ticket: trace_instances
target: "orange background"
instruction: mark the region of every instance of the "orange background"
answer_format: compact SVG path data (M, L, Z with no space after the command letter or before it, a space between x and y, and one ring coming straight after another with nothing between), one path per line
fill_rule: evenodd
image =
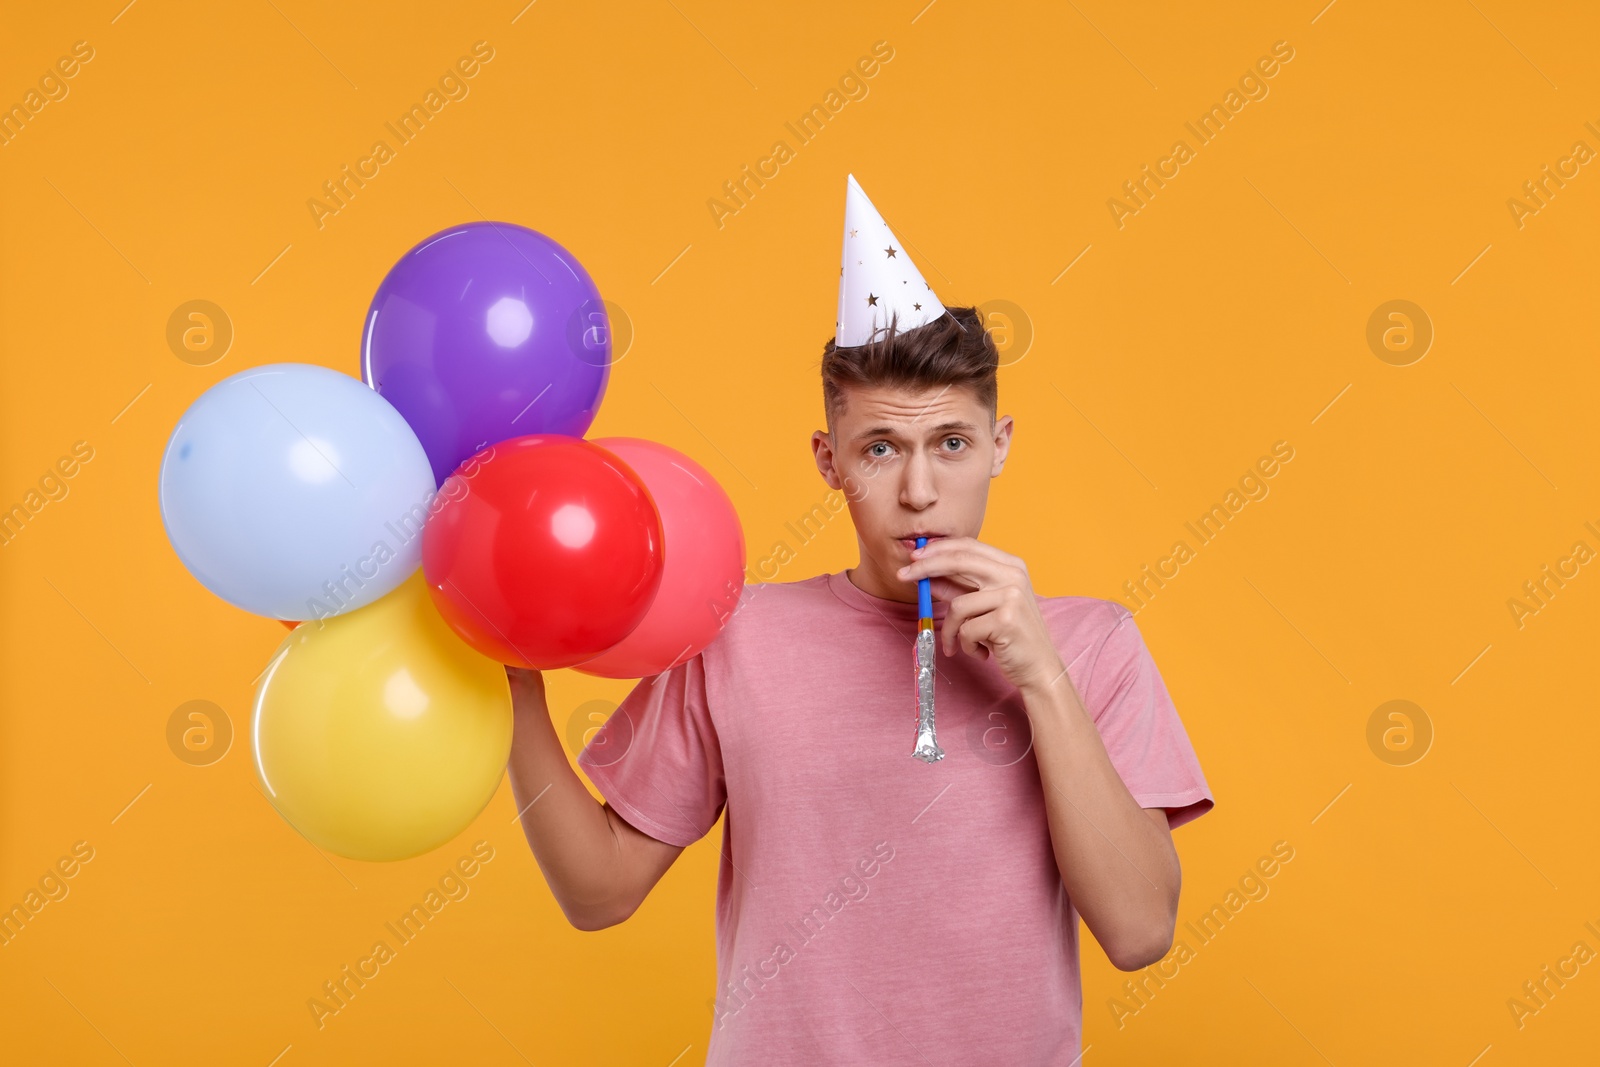
M689 453L716 475L739 507L753 564L789 542L780 581L854 566L857 545L842 520L802 547L785 528L825 496L806 441L822 420L816 361L833 327L844 177L853 171L946 303L1010 302L1000 405L1019 425L982 537L1027 559L1040 593L1113 597L1184 538L1196 552L1137 616L1217 795L1217 810L1175 835L1185 865L1179 936L1281 840L1295 857L1120 1028L1107 1004L1126 978L1084 939L1085 1062L1546 1064L1592 1053L1600 983L1587 965L1519 1027L1506 1003L1581 942L1600 951L1600 872L1585 811L1597 742L1591 670L1600 585L1591 562L1519 627L1507 603L1579 542L1600 549L1593 315L1600 174L1592 161L1520 226L1507 202L1581 141L1600 150L1595 13L1582 4L1254 4L1180 15L1145 5L810 4L460 5L173 5L111 2L13 12L0 43L0 104L19 100L81 39L94 55L0 152L0 332L5 360L0 506L10 508L79 440L94 456L0 553L0 904L16 902L79 840L95 854L0 956L5 1060L89 1064L700 1063L709 1033L718 830L688 850L630 922L597 934L566 926L520 834L508 785L458 840L420 859L378 866L322 855L278 817L255 786L247 735L252 684L285 631L217 600L187 574L165 541L156 504L158 458L177 417L210 384L252 365L297 359L355 374L366 303L395 258L430 233L485 216L541 229L574 251L635 329L590 436L648 436ZM471 887L320 1031L305 1004L480 839L495 851ZM317 227L307 204L480 39L495 56L344 208ZM225 757L202 768L175 759L165 732L174 708L199 698L223 707L236 734ZM217 303L236 330L230 351L207 367L179 360L165 338L172 310L194 298ZM809 145L784 130L881 39L894 54ZM1295 454L1209 545L1185 531L1281 439ZM1294 54L1209 145L1185 130L1280 40ZM549 680L559 730L613 705L631 685L557 671ZM1368 319L1393 299L1413 301L1436 331L1427 353L1368 346ZM794 157L719 229L706 203L782 137ZM1182 137L1195 156L1119 229L1107 202ZM1373 712L1401 698L1432 747L1368 743Z

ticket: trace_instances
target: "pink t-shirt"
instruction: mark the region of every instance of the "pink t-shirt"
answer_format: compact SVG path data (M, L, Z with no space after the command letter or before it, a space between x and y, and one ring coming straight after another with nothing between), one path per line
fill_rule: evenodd
M946 757L930 765L912 757L917 717L913 664L917 605L871 597L841 573L747 587L721 634L698 656L637 686L581 752L578 763L611 805L636 828L660 840L685 847L708 833L726 806L716 913L718 978L707 1064L1072 1066L1080 1057L1081 1011L1077 917L1055 863L1025 707L992 660L938 655L936 734ZM1140 806L1165 808L1174 828L1210 810L1215 803L1167 690L1127 608L1090 597L1039 597L1043 618L1120 776ZM935 600L934 617L941 621L949 604Z

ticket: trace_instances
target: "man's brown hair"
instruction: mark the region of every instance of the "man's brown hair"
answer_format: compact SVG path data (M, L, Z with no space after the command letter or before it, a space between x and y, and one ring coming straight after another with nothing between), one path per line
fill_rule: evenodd
M944 386L966 386L972 389L978 402L989 410L992 423L997 415L997 388L998 350L976 307L946 307L946 314L933 321L901 332L897 314L864 345L840 348L831 337L825 346L821 362L825 410L829 433L833 432L837 415L845 410L844 386L877 386L922 389Z

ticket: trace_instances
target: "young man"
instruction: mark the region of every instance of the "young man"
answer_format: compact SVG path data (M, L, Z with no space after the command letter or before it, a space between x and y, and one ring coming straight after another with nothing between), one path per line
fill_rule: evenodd
M696 657L638 685L578 757L607 803L597 805L569 766L548 717L539 673L510 668L517 713L510 776L528 841L565 915L582 930L608 927L629 917L683 848L704 836L726 809L717 900L718 974L708 1064L1073 1065L1081 1056L1080 915L1115 965L1129 971L1163 958L1173 941L1181 871L1169 830L1210 810L1214 800L1160 675L1127 608L1102 598L1038 596L1022 559L979 540L990 480L1001 474L1012 441L1012 417L996 418L996 348L973 308L944 308L854 181L849 178L839 320L822 362L828 430L812 435L813 456L827 486L846 493L861 552L857 568L793 582L747 586L721 634ZM942 655L937 657L935 725L943 759L912 758L917 721L913 658L919 578L930 578Z

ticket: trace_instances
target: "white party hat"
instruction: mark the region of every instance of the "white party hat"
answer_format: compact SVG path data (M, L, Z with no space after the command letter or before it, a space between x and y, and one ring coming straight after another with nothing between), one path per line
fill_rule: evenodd
M902 332L938 319L946 310L853 176L848 177L835 346L854 347L867 343L895 317L898 330Z

